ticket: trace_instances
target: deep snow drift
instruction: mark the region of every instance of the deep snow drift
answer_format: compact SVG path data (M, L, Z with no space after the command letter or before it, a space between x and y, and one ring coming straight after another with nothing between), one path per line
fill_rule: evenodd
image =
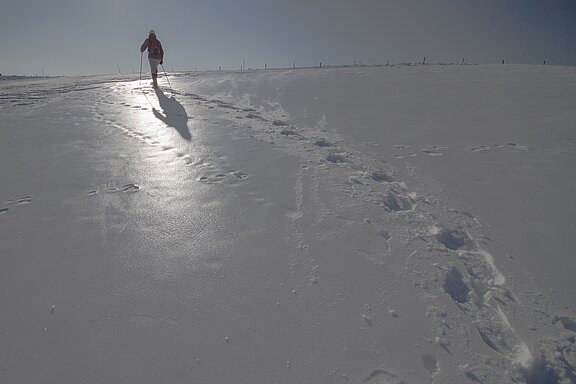
M130 75L0 81L0 382L175 383L576 383L576 262L573 254L576 208L571 202L576 193L576 70L572 68L517 66L398 66L174 74L159 92Z

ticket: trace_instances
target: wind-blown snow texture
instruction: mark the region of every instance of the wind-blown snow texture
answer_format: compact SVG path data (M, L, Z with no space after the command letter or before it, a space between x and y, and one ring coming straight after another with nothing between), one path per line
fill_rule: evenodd
M520 66L400 66L174 74L170 81L174 89L154 91L130 75L0 81L0 382L245 383L576 383L575 221L576 69Z

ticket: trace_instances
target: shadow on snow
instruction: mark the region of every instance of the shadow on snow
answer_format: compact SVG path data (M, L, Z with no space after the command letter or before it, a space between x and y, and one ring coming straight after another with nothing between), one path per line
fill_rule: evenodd
M174 98L169 98L159 89L154 89L163 113L153 108L153 112L156 117L167 125L176 129L183 139L190 141L191 139L191 135L187 125L189 118L183 106Z

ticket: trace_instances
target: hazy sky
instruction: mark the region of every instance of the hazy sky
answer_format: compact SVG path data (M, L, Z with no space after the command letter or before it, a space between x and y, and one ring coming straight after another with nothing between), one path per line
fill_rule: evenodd
M421 61L425 55L429 62L459 62L464 56L468 62L493 63L503 60L515 63L542 63L545 58L551 64L576 65L576 0L228 0L0 0L0 74L37 74L60 75L114 73L119 65L123 72L139 71L140 63L139 47L150 28L154 28L166 51L165 66L167 70L215 69L221 66L226 69L238 69L245 58L247 68L291 66L294 60L299 65L366 63L371 64Z

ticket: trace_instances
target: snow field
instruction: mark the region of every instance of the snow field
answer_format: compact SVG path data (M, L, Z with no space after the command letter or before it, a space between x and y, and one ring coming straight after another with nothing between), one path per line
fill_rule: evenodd
M1 106L10 140L3 148L6 158L17 159L16 173L1 169L11 186L3 190L0 223L4 239L2 253L11 255L4 263L25 274L27 264L12 256L30 248L11 238L31 220L39 218L65 224L65 228L100 228L95 235L79 231L77 236L90 244L87 249L79 239L58 250L71 261L76 248L92 254L103 252L109 269L118 269L108 277L110 297L93 295L99 281L90 279L93 287L75 283L80 292L94 300L95 310L88 310L58 289L47 290L67 302L47 307L55 319L62 307L79 308L62 321L78 331L90 331L96 338L83 347L72 337L63 342L62 351L74 347L89 355L109 349L111 357L139 348L168 358L135 376L106 358L98 361L109 372L103 376L90 364L75 368L74 377L117 378L179 382L192 376L202 382L332 382L387 383L413 382L552 383L574 382L574 310L561 310L538 287L512 283L524 276L493 249L483 217L452 205L451 192L405 159L446 158L454 145L431 144L440 139L420 132L421 149L396 141L383 148L379 141L390 142L385 134L371 141L353 142L330 110L301 110L299 82L323 81L326 88L338 78L363 76L404 78L446 68L403 69L362 68L250 73L181 74L170 81L176 89L154 92L129 79L76 80L69 84L32 84L21 88L2 88L10 106ZM31 378L47 371L44 352L26 377L8 350L0 354L0 374L12 379ZM525 155L531 147L504 139L500 145L462 146L462 152L483 155L499 150ZM49 169L8 149L49 143L36 155L49 161ZM9 315L0 323L14 346L27 326L17 325ZM359 111L379 96L371 93L348 100ZM78 214L56 219L46 199ZM22 169L33 175L49 174L44 183L23 181ZM128 366L137 369L147 359L142 352L128 358ZM3 295L4 308L28 306L12 296ZM493 68L465 68L473 80L476 69L489 74ZM561 149L573 157L574 148L568 139ZM42 208L36 212L19 210L35 206L37 198ZM79 264L71 269L81 276L88 273ZM112 341L114 334L132 342ZM103 272L100 261L89 264ZM20 361L29 355L20 347ZM52 377L71 378L71 372ZM23 288L24 297L35 295ZM141 336L157 344L141 342Z

